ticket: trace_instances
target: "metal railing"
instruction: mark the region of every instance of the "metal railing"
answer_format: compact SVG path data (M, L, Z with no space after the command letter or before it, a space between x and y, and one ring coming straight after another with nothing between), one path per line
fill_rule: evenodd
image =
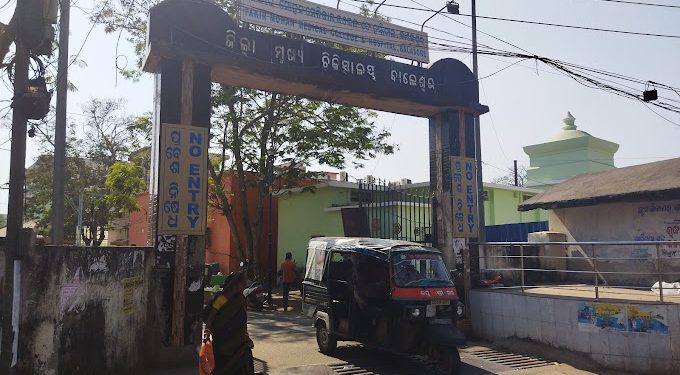
M611 241L609 242L494 242L480 243L480 274L483 276L490 273L503 275L503 283L495 288L519 288L523 293L530 288L558 288L584 290L593 289L595 298L599 300L605 287L608 294L630 294L630 290L643 290L650 291L654 282L658 283L658 300L664 302L664 282L680 281L680 241ZM680 293L680 289L674 289L671 293Z

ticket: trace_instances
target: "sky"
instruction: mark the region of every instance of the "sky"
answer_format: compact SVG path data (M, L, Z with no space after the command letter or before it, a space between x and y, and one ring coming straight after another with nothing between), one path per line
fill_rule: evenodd
M620 167L680 157L680 115L657 108L652 111L644 103L620 97L609 92L586 87L545 65L528 60L479 55L480 102L490 107L490 112L480 117L483 176L485 181L507 174L515 159L521 165L529 166L529 158L522 150L523 146L545 142L560 129L567 110L572 113L579 129L620 145L614 163ZM515 47L498 40L506 41L532 54L680 88L680 39L569 29L477 18L478 42L504 51L523 52ZM92 6L91 0L79 0L71 11L70 56L77 55L88 64L83 67L73 65L69 71L69 80L78 88L68 96L68 122L82 122L82 105L92 98L124 98L128 115L151 111L153 97L153 77L146 72L138 82L128 81L117 72L116 65L134 64L135 56L123 34L118 43L118 34L105 34L101 26L91 27L86 13ZM604 0L485 0L477 2L477 16L484 16L680 36L680 8L644 6ZM390 142L400 146L395 155L384 155L365 161L362 169L347 168L351 180L369 175L392 181L406 178L419 182L429 180L427 119L381 112L375 122L375 128L389 130L392 134ZM396 24L417 29L432 13L386 6L391 5L439 9L446 3L442 0L388 0L380 10ZM454 21L470 24L470 17L438 15L427 23L425 29L431 37L451 40L471 46L471 29ZM0 129L0 157L8 162L0 163L0 184L9 181L10 131L5 127ZM456 58L472 68L472 54L430 50L431 62L444 58ZM39 153L38 145L29 139L26 165L31 165ZM0 21L7 22L17 1L11 0L0 12ZM350 0L340 0L340 9L355 12L361 3ZM471 14L471 0L459 0L461 14ZM0 100L12 98L8 86L0 83ZM6 212L7 190L0 190L0 212ZM648 3L680 5L673 0L644 0ZM669 91L659 93L680 102L680 94ZM318 3L335 7L337 0L313 0ZM646 85L635 83L631 87L642 92ZM1 108L9 104L3 100Z

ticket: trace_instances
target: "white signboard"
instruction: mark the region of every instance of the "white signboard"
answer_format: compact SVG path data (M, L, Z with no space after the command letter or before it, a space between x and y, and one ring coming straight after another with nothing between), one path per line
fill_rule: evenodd
M303 0L240 0L241 4L239 12L242 21L333 42L421 62L429 63L428 39L427 33L398 26L385 22Z
M159 210L158 233L162 235L175 234L200 235L205 234L207 210L207 191L208 183L207 164L208 128L170 124L162 124L160 146L161 150L159 192Z

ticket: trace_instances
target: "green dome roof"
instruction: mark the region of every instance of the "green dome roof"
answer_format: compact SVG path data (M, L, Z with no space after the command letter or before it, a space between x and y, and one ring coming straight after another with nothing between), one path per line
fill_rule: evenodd
M559 141L564 140L583 137L593 137L588 133L577 129L575 123L575 119L569 111L566 118L563 121L564 125L560 131L552 136L549 140L549 142Z

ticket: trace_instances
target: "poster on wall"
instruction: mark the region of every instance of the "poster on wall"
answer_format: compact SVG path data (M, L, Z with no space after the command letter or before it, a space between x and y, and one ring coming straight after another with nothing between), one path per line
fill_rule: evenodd
M669 327L665 315L665 306L627 305L628 330L631 332L640 332L666 334L669 334Z
M605 331L618 331L644 333L669 334L669 329L664 306L657 306L621 304L580 302L578 309L577 322L580 331L598 332Z
M583 302L579 304L577 321L581 330L602 330L627 331L626 317L625 315L626 311L624 305L597 303L592 304Z

